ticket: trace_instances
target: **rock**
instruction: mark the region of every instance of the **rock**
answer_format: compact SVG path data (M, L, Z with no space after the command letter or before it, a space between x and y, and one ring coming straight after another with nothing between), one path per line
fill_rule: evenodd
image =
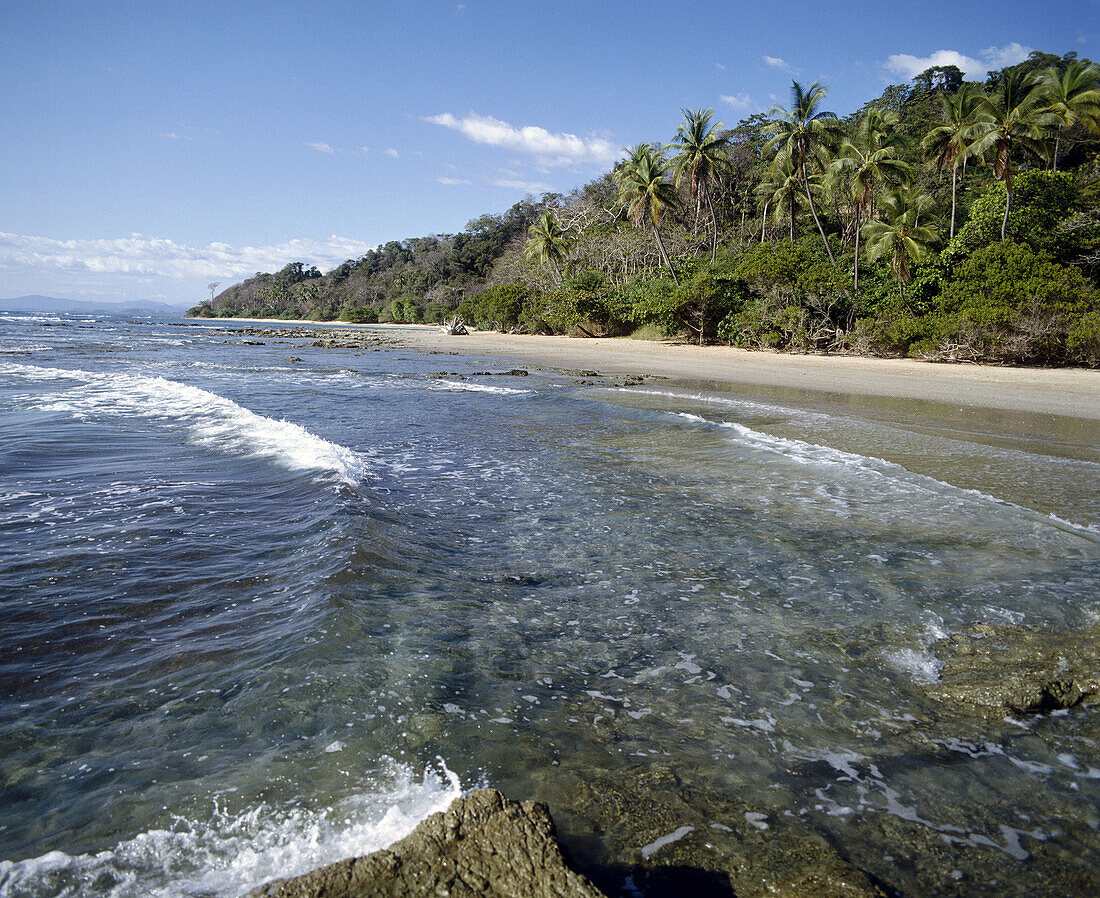
M928 694L937 701L948 703L958 710L983 716L1001 717L1006 714L1041 713L1068 708L1100 697L1100 625L1078 631L1033 630L1020 627L980 625L965 633L957 634L937 643L933 649L944 662L939 682L928 686Z
M492 789L476 792L455 801L446 812L437 813L422 821L410 835L388 848L363 857L344 860L296 878L271 883L249 892L249 898L372 898L386 896L470 898L477 896L528 896L538 898L604 898L587 879L566 866L555 838L553 823L546 805L538 802L514 802Z

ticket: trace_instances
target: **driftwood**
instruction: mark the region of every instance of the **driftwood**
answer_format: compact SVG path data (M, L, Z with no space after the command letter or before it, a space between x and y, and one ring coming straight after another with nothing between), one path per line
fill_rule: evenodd
M442 332L449 335L467 335L468 331L461 316L454 316L446 320L441 327Z

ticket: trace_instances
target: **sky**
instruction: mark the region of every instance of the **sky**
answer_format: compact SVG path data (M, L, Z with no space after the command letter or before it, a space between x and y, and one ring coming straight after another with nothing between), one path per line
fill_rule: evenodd
M788 99L792 80L826 85L829 108L842 116L933 64L956 64L975 80L1036 50L1100 59L1100 0L930 0L898 4L855 2L665 2L482 0L381 2L98 0L0 0L0 171L0 298L37 294L102 301L154 301L191 305L233 282L298 260L326 271L386 241L458 231L482 213L501 213L528 194L567 192L607 172L627 145L672 139L684 109L712 108L727 126Z

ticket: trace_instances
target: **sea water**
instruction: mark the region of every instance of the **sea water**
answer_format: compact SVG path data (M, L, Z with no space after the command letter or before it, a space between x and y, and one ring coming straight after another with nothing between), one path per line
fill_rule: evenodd
M64 315L0 315L0 896L236 895L264 881L388 845L467 789L488 785L551 803L567 839L593 822L575 784L667 769L699 794L746 803L745 822L761 833L794 818L821 831L882 882L906 892L921 881L896 854L896 825L926 836L971 889L1025 893L1051 857L1086 881L1100 874L1100 758L1094 706L1020 721L946 722L921 688L940 677L936 640L984 624L1071 632L1100 620L1100 426L1090 421L774 389L649 381L634 385L547 368L524 377L480 375L511 367L460 353L419 354L391 340L360 348L314 348L308 338L248 335L232 324ZM630 850L647 859L693 833L686 824Z

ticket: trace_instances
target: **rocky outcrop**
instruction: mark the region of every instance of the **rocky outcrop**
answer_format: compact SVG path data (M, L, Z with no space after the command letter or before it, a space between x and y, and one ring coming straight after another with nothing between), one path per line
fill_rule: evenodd
M1100 625L1076 631L1033 630L1017 627L983 625L936 643L935 652L944 662L939 682L928 687L929 696L960 711L994 718L1010 714L1042 713L1071 707L1100 697Z
M420 896L459 898L602 898L603 893L566 865L555 838L554 826L546 805L538 802L512 802L495 790L482 790L456 800L446 812L435 814L422 821L410 835L386 849L364 857L344 860L296 878L267 884L249 893L249 898L413 898Z

